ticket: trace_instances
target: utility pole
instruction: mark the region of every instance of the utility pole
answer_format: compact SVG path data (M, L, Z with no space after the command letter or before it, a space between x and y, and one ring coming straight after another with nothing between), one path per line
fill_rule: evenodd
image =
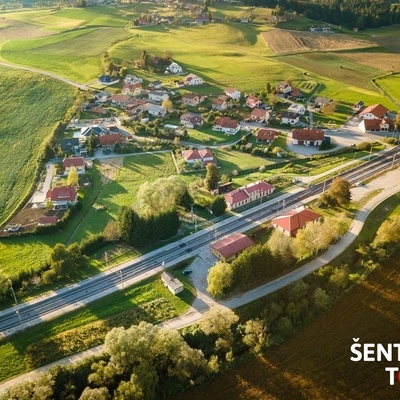
M393 156L391 167L395 166L394 165L394 163L396 155L395 153Z
M108 268L108 254L106 250L104 254L106 266L107 270Z
M122 270L120 270L116 273L119 274L120 278L121 288L122 288L124 287L123 282L123 275Z
M19 306L14 289L12 283L12 282L9 278L8 282L10 286L10 291L11 289L14 298L16 310L17 317L18 315L19 322L22 328L23 328L23 325L21 317L19 310Z

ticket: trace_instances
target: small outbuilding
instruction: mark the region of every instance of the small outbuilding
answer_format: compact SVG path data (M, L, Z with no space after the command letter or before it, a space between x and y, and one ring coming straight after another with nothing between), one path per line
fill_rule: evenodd
M167 272L163 272L161 276L161 279L165 287L169 289L171 293L175 295L183 291L184 287L182 283L176 278L175 278Z

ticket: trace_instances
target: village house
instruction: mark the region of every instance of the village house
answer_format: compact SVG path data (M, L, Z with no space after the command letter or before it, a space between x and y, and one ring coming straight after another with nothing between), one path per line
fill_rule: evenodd
M111 85L115 84L119 82L119 79L108 75L103 75L98 78L98 83L102 85Z
M322 216L305 206L300 206L274 218L271 222L272 226L287 236L292 237L296 236L298 230L302 228L307 224L311 222L320 221Z
M62 152L73 152L79 149L79 138L63 138L62 140L61 138L60 144Z
M202 126L203 124L203 119L200 115L193 113L185 113L180 117L180 121L185 127L189 128L196 129Z
M131 101L131 97L127 95L121 94L113 94L110 98L111 103L115 106L119 108L123 108Z
M194 74L189 74L183 79L183 83L186 85L192 86L201 85L204 83L204 80L198 76Z
M253 108L259 107L262 105L262 101L256 97L250 95L246 97L245 105L250 108L255 109Z
M126 103L125 110L126 112L132 115L140 113L145 111L146 109L146 104L148 104L149 103L145 100L139 99L131 99L131 100L127 105Z
M196 162L200 162L201 166L203 167L208 163L216 164L216 161L213 153L210 149L206 148L205 149L197 150L196 149L190 150L186 150L182 151L182 156L188 164L193 164Z
M289 95L291 98L300 100L304 98L304 96L302 92L297 88L296 87L292 87L292 89Z
M249 237L241 233L234 233L227 237L221 239L215 242L210 244L211 251L217 258L224 262L229 262L233 260L239 256L243 252L252 248L255 244Z
M325 106L331 104L333 100L329 98L317 97L316 97L314 101L314 107L320 109L321 109Z
M157 117L163 117L166 115L167 111L167 110L165 107L153 104L151 104L147 110L148 114Z
M280 82L275 88L276 93L278 94L282 94L286 95L290 93L292 91L292 87L289 83L285 82Z
M125 76L124 83L127 84L131 84L133 85L137 83L141 83L143 82L142 78L141 78L134 75L128 74Z
M189 106L195 107L205 100L205 96L196 94L194 93L186 93L182 95L182 103Z
M80 137L85 140L89 138L92 134L97 137L98 136L106 134L108 134L108 130L105 128L101 126L95 125L87 127L85 127L81 128Z
M69 172L71 167L75 167L77 174L81 174L85 173L85 162L83 157L67 157L69 158L64 158L62 162L62 165L65 170L64 175L68 175Z
M300 114L287 111L285 111L281 113L281 124L285 124L294 125L298 123L299 121L299 115Z
M221 111L226 111L229 107L230 109L230 104L227 100L227 96L218 96L216 99L212 100L211 106L212 110Z
M165 287L167 287L172 294L175 295L183 291L184 287L182 283L176 278L175 278L167 272L163 272L161 275L161 279Z
M107 91L101 91L97 93L96 93L94 97L95 97L95 100L100 101L98 102L104 103L108 101L112 94Z
M324 133L322 130L306 128L300 129L292 129L291 133L289 133L289 137L292 138L292 143L295 145L317 146L321 145L324 138Z
M163 85L161 81L160 80L156 80L151 82L148 84L148 89L153 90L158 90L163 88Z
M305 114L306 108L304 105L298 104L292 103L287 110L289 112L296 113L302 116L303 115Z
M384 118L380 119L363 119L359 125L359 129L363 132L371 132L375 131L384 132L390 132L394 131L395 127L394 120L390 118Z
M353 112L358 113L356 112L360 112L364 107L365 109L365 103L361 100L353 104L352 108Z
M215 131L221 131L225 133L230 135L234 135L239 131L241 127L239 122L235 120L228 117L218 117L220 118L216 118L215 122L212 128Z
M381 119L385 117L386 117L387 114L389 110L384 106L380 104L376 104L367 107L359 113L359 117L360 117L365 120Z
M123 140L123 139L122 135L118 133L114 133L114 134L103 135L98 137L98 143L101 147L103 149L114 149L116 143L121 144Z
M234 100L239 100L241 96L241 92L238 89L231 87L228 88L224 90L225 95Z
M269 129L259 129L256 134L256 141L262 143L271 143L275 138L279 136L279 132Z
M169 99L169 95L167 92L161 91L150 91L148 94L148 96L149 100L157 102L162 102Z
M132 96L140 96L142 93L142 84L138 82L137 83L131 84L124 84L121 90L121 92L123 95Z
M258 108L254 108L251 113L249 117L252 121L261 123L266 122L269 120L270 116L269 112L263 109Z
M263 198L273 193L275 189L273 186L262 180L261 180L224 194L224 196L228 210L233 210L237 208L250 203L258 200L262 201Z
M48 191L46 195L46 200L51 201L55 209L59 208L63 208L65 209L72 205L75 205L77 202L77 191L75 187L65 186L56 187Z
M100 106L93 106L89 108L88 111L95 114L101 115L101 116L106 114L108 113L108 109Z
M166 69L165 73L172 74L179 74L183 73L183 71L182 67L175 62L172 62Z

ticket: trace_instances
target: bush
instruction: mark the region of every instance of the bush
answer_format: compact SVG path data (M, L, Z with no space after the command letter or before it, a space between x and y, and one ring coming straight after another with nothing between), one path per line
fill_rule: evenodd
M106 240L102 234L94 234L96 235L91 235L87 238L81 242L80 247L82 253L86 255L92 254L93 253L107 244Z

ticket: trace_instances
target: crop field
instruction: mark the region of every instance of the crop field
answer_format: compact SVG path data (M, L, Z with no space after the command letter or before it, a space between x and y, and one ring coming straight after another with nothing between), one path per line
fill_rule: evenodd
M172 159L171 152L157 154L129 156L122 158L107 159L102 161L98 168L103 183L99 192L97 199L89 211L85 216L84 223L79 226L72 237L72 241L79 241L92 233L97 233L102 232L108 221L117 218L120 207L133 205L136 200L136 194L141 184L153 181L161 177L167 177L176 174L176 169Z
M220 400L224 399L269 400L273 399L354 400L378 399L397 400L400 396L400 386L396 382L394 387L389 385L389 375L384 368L388 366L397 366L396 362L352 362L350 348L353 343L353 337L360 338L360 343L398 343L398 333L400 329L400 316L398 312L400 304L400 272L399 265L391 264L376 272L366 281L350 292L331 310L300 331L287 343L275 350L269 351L266 356L247 363L217 378L203 388L194 389L175 399L180 400L189 397L193 400L207 399Z
M357 52L359 51L345 52L339 53L342 57L356 63L378 69L385 72L396 71L400 69L400 58L399 54L385 52L379 51L374 51L377 49L373 49L373 51Z
M353 37L348 35L334 33L302 32L278 29L274 29L262 34L262 35L274 53L278 55L291 54L295 54L307 52L324 51L333 51L346 50L360 48L367 48L375 46L377 45L375 43Z
M41 155L42 145L58 121L62 119L75 94L74 90L67 86L51 79L45 79L29 73L5 69L1 68L2 82L0 86L0 104L2 112L2 121L0 127L0 147L2 151L2 156L0 162L0 224L16 208L21 200L27 193L33 184L32 180L36 169L38 159Z

